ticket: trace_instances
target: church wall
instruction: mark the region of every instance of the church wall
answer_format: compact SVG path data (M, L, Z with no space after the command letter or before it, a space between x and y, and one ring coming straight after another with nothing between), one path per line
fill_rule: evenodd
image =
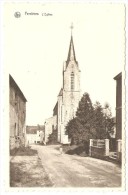
M74 75L74 88L75 86L74 91L79 91L80 89L80 72L76 64L77 63L71 62L70 62L67 68L64 72L64 90L67 91L71 91L71 74L73 71Z
M66 131L65 127L69 121L70 120L75 116L78 106L80 98L80 71L75 61L70 61L67 67L65 67L65 69L63 73L63 88L62 99L60 96L58 99L58 142L59 140L62 144L64 141L65 140L67 140L67 135L65 135L65 131ZM72 71L74 74L74 88L72 91L71 86L71 75Z
M65 125L66 125L68 121L74 117L75 117L75 116L78 106L80 98L80 92L64 92L63 103L64 101L65 108L64 106L65 112L64 117Z
M64 114L64 125L66 125L68 121L74 117L75 117L76 112L78 107L78 105L80 98L80 73L79 69L77 65L74 61L71 61L66 69L64 73L64 86L63 97L64 111L65 109ZM71 90L71 75L72 71L74 74L74 88L75 89Z
M62 116L62 96L58 96L58 116L57 121L58 127L57 125L58 131L58 142L60 142L61 136L61 130Z
M75 116L78 106L80 98L80 92L73 92L69 91L67 92L63 90L63 96L61 100L61 97L58 101L58 106L59 104L58 109L58 141L62 143L63 143L66 137L66 141L67 139L68 141L67 136L66 134L65 136L65 131L66 131L65 127L69 121L70 120L74 117L75 117ZM64 101L61 101L62 100Z

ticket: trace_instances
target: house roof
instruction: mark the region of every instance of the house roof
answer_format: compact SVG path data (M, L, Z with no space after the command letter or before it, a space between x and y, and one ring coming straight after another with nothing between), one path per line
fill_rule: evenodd
M27 101L23 93L13 78L9 73L9 82L10 86L11 86L15 88L16 88L16 91L17 89L22 99L26 102L27 102Z
M39 125L35 126L26 126L26 133L29 134L36 134L38 130L44 131L44 127L45 129L44 125Z

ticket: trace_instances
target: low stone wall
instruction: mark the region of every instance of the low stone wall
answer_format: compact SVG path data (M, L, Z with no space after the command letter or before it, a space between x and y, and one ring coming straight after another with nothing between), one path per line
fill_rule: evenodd
M90 150L91 148L91 156L95 158L104 159L105 157L105 149L100 147L91 146Z
M109 156L109 140L107 139L101 140L97 139L99 140L95 140L91 139L90 142L89 154L90 156L95 158L104 159Z

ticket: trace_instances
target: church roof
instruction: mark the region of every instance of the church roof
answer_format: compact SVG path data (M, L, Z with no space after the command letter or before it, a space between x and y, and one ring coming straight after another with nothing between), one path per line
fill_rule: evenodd
M62 87L58 95L58 96L62 96L62 91L63 93Z
M74 60L77 64L75 53L74 45L73 41L73 37L71 34L71 38L70 42L68 55L67 60L67 66L69 62L69 61Z

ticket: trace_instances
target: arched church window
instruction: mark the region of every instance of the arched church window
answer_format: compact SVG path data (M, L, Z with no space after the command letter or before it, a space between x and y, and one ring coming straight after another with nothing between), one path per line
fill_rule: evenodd
M75 90L74 89L74 73L72 71L71 76L71 91Z

